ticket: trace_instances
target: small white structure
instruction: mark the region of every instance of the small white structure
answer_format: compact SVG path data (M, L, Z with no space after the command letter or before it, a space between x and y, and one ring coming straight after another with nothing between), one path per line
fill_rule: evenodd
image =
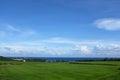
M26 62L26 60L24 59L13 59L13 60L21 62Z
M26 60L23 60L23 62L26 62Z

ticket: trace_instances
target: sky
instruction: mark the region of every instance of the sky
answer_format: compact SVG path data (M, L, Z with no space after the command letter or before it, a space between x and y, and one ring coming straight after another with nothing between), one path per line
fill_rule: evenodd
M12 57L16 56L27 57L120 57L120 8L120 0L0 0L0 56L12 56Z

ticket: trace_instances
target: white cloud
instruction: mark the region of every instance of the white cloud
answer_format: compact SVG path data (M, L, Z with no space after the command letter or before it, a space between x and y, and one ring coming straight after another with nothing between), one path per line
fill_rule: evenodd
M72 48L72 50L74 50L80 52L82 54L91 54L92 50L90 46L89 48L88 45L77 45L77 46Z
M83 53L87 54L91 53L91 51L90 47L86 46L80 46L80 50L82 54Z
M22 32L20 29L16 28L9 24L9 25L6 26L8 30L18 32Z
M94 23L96 26L97 27L101 29L103 29L107 30L114 31L120 30L120 19L115 19L109 18L111 19L100 19L95 21Z
M39 56L60 56L68 54L70 50L69 49L69 48L55 47L51 47L37 46L39 47L33 46L6 46L8 45L0 47L1 54L6 54L7 52L7 55L18 55L25 56L23 55L32 56L30 55L34 56L32 55L36 56L38 55Z
M74 44L78 42L76 41L75 41L68 39L57 37L53 37L55 38L46 39L48 40L43 40L43 42L52 43L59 43L62 44L60 43L67 44Z
M120 57L120 42L118 41L90 41L86 42L88 41L75 41L73 40L72 39L72 43L69 43L71 45L67 45L66 47L66 43L58 43L60 42L56 43L50 42L49 43L44 41L45 40L41 40L37 41L32 41L20 42L14 43L16 42L10 43L12 44L8 43L0 44L1 45L0 48L1 54L15 55L19 55L24 56L24 55L31 56L29 55L40 56L72 56L70 55L74 56L74 55L78 57L78 56L82 57L83 56L91 57L93 56L97 56L97 57L101 56L105 57L106 56L110 57L113 56ZM71 40L67 39L69 41L67 42L71 41ZM76 44L73 44L73 41L74 43ZM48 44L50 43L51 45ZM93 43L94 42L96 43ZM61 44L63 45L60 45Z
M36 32L32 30L26 29L22 30L24 29L20 29L15 27L11 25L8 25L6 26L9 31L12 31L20 33L24 35L26 34L27 35L31 35L36 34Z
M37 32L33 30L27 29L23 29L16 27L13 26L9 24L8 25L2 26L0 26L2 29L0 31L0 37L3 38L7 38L11 37L15 36L13 37L17 36L17 38L21 37L19 38L23 37L27 37L37 34Z
M75 40L69 39L58 37L54 37L49 39L43 40L42 39L43 42L47 43L51 43L62 44L66 44L77 45L80 44L78 45L90 44L88 45L93 44L91 45L96 44L102 41L100 40L96 40L98 41L92 40Z

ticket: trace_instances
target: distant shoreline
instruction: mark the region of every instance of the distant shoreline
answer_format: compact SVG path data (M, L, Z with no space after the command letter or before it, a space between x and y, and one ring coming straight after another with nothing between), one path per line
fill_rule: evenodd
M115 57L111 58L110 58L105 57L107 58L103 57L105 58L98 57L100 58L96 57L92 58L93 57L7 57L9 58L18 59L16 58L22 59L35 60L39 60L37 61L42 60L44 60L52 62L62 62L60 61L66 62L64 61L68 62L81 61L120 61L120 58L113 58Z

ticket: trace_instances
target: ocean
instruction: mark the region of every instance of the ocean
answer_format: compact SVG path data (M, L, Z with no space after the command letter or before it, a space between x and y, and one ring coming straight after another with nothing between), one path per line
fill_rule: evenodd
M80 60L82 61L83 60L87 60L85 61L90 60L104 60L106 58L90 58L76 57L10 57L12 58L16 58L29 59L41 59L52 62L59 61L65 61L72 62Z

